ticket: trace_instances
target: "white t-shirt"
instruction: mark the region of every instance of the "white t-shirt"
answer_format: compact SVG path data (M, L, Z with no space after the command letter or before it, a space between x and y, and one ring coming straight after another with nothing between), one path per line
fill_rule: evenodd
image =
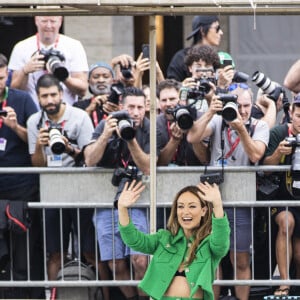
M88 72L88 65L86 53L80 41L74 39L64 35L60 34L58 40L52 45L46 48L43 44L39 43L37 36L37 34L19 42L15 45L11 54L8 66L9 70L21 70L31 57L39 49L50 49L51 47L61 52L65 57L65 65L69 73L76 72ZM28 83L26 89L29 93L39 109L40 109L35 89L37 81L46 71L36 71L28 75ZM78 96L70 91L64 84L62 84L64 91L63 100L71 105L78 100Z

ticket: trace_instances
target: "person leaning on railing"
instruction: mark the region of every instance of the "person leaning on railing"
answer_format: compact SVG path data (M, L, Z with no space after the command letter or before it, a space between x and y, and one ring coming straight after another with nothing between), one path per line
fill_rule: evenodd
M187 299L197 299L214 300L212 286L216 269L222 257L226 255L229 248L229 224L226 214L224 214L220 192L217 184L200 183L196 186L187 186L180 190L175 197L171 208L171 212L166 230L162 229L153 234L144 234L133 225L128 213L128 208L135 204L145 187L140 180L137 184L134 180L130 185L126 183L119 199L118 209L119 213L119 227L122 239L128 246L138 251L153 255L152 259L143 279L139 286L144 292L156 300Z

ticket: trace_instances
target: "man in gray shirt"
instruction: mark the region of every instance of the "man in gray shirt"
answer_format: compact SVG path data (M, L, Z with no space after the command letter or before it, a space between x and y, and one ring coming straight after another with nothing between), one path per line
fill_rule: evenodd
M71 167L75 165L75 161L80 154L82 148L89 143L93 132L93 126L91 120L86 112L78 108L73 107L63 102L63 89L58 79L51 74L47 74L39 77L36 88L41 110L30 117L27 122L29 151L33 166L42 167L48 166L57 167ZM59 209L46 209L46 250L49 254L48 271L48 276L49 280L55 280L57 273L61 266L60 223ZM69 237L72 224L76 235L77 223L76 209L63 209L63 243L64 255L66 255L69 243ZM94 240L94 237L84 233L80 235L82 238L80 245L83 247L82 252L88 261L95 248L92 246L85 248L88 244ZM93 226L92 221L92 216L93 210L82 209L80 212L80 229L84 228L86 231L88 226ZM86 240L90 237L90 241Z
M237 95L236 103L231 102L231 112L234 117L229 120L225 121L224 116L216 114L223 111L224 104L218 96L214 96L208 110L199 120L195 121L193 126L188 133L188 141L192 143L196 143L205 138L210 137L211 156L210 165L215 166L221 165L236 166L249 165L257 163L262 157L268 144L269 138L269 128L266 122L251 117L251 111L253 100L253 95L251 89L245 84L240 84L234 83L229 88L230 94ZM236 270L236 279L250 279L251 275L249 253L251 241L251 212L249 208L237 208L234 215L233 208L226 209L230 222L231 228L231 238L230 254L231 262ZM237 298L241 300L248 300L250 286L236 286L235 289ZM236 253L234 253L234 241L236 244ZM235 256L236 254L236 266L234 266ZM236 218L234 224L234 217Z

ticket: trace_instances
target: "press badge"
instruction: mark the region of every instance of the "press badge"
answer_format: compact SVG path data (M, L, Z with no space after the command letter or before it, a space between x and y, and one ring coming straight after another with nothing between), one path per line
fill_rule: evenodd
M226 166L227 164L227 159L222 159L224 160L221 159L219 160L218 160L216 165L218 166L222 166L222 165Z
M48 167L62 167L62 155L47 155L47 163Z
M0 151L5 151L6 149L7 140L4 138L0 138Z

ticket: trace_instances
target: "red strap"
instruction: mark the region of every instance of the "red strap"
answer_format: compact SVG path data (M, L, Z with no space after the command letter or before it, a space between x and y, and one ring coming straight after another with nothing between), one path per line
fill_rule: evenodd
M27 231L27 227L19 220L18 219L13 217L10 213L9 207L10 209L9 203L6 207L6 213L7 217L11 220L16 224L25 232Z
M231 148L230 149L225 156L225 160L226 159L231 156L234 151L238 145L240 141L240 137L239 136L235 139L234 143L232 143L231 138L231 130L232 129L228 128L227 133L228 141L230 145Z
M40 38L38 33L37 32L36 36L37 48L39 52L40 50ZM58 34L54 44L54 48L57 48L59 40L60 35Z

